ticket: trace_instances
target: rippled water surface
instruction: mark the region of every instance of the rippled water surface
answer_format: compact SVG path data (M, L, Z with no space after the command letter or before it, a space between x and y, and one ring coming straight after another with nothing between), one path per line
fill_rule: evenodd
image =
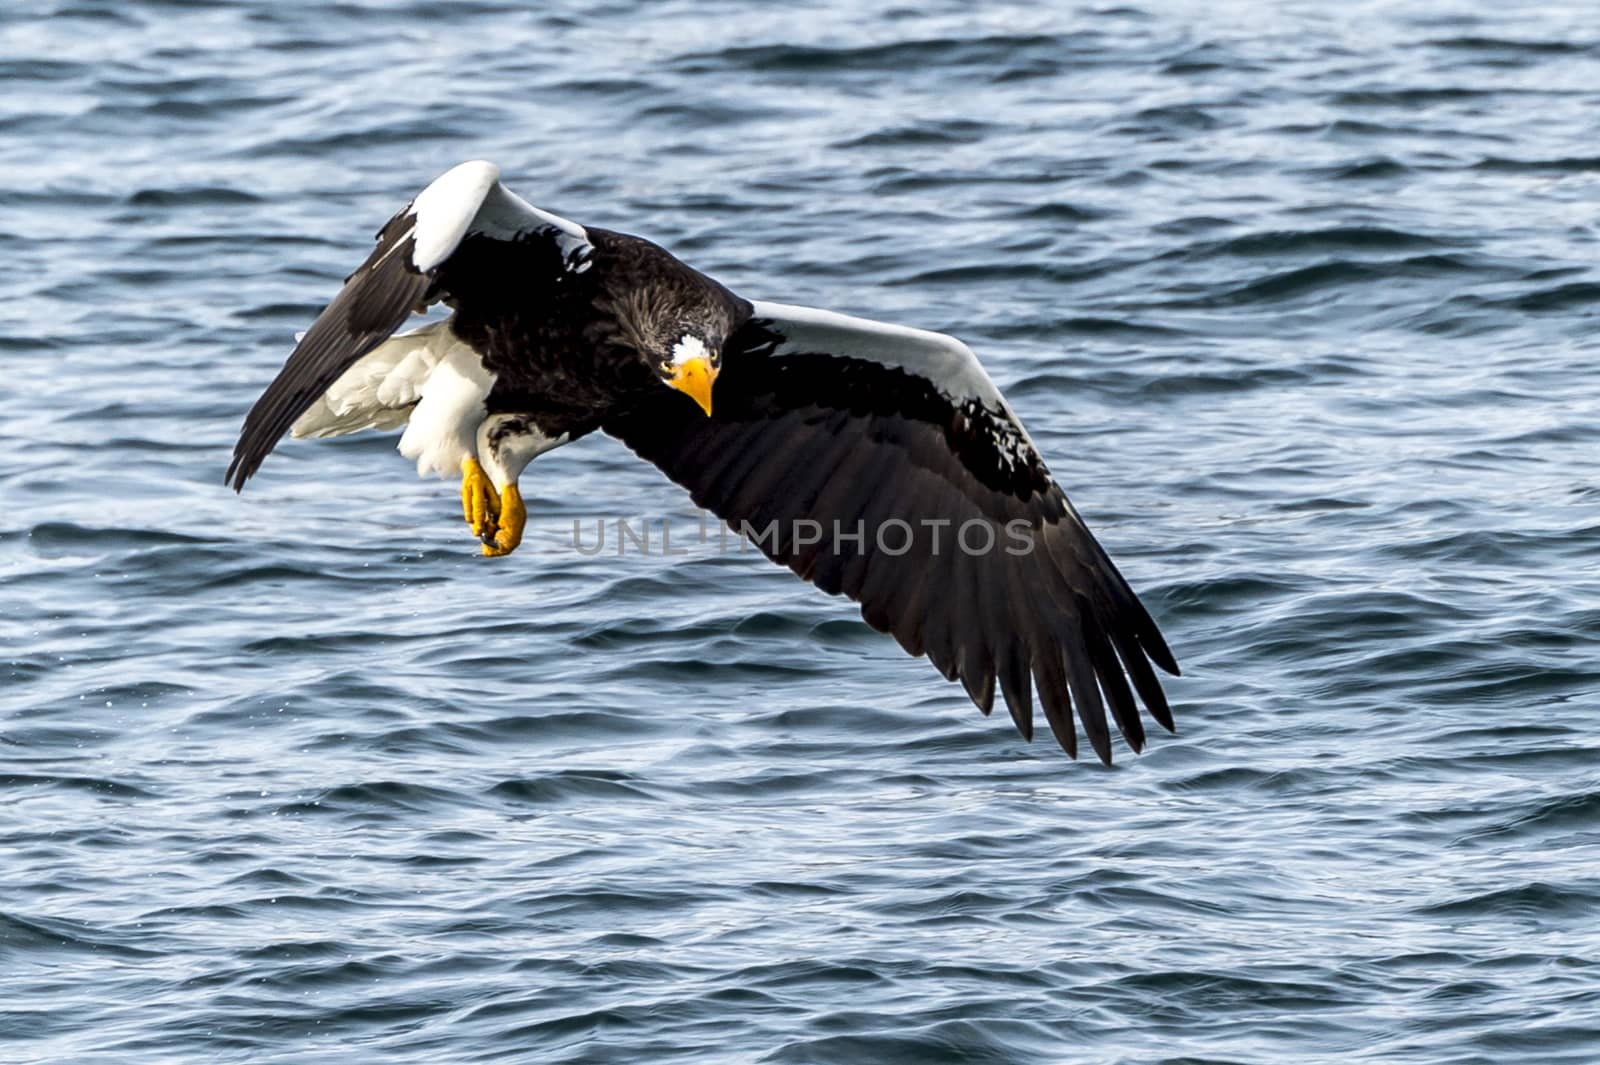
M9 0L0 19L0 906L0 1059L9 1062L1592 1062L1600 1060L1600 336L1600 24L1590 3L912 5L602 4ZM819 305L958 333L982 354L1073 497L1162 624L1187 673L1170 685L1180 728L1107 770L1021 739L834 601L761 560L700 544L685 495L599 437L541 459L528 472L531 543L506 561L476 558L450 483L417 481L387 436L284 445L240 498L220 485L240 417L386 217L439 171L474 156L496 159L527 198L579 221L650 235L747 296ZM574 551L572 521L653 521L651 552Z

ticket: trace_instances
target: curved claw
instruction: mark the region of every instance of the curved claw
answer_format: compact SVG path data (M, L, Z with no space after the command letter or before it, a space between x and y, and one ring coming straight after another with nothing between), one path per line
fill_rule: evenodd
M462 474L461 495L464 518L475 535L487 542L497 536L497 524L502 505L500 497L492 482L475 457L469 457L462 460L461 468Z
M526 521L526 513L518 486L513 483L506 486L500 493L496 528L489 535L479 536L483 543L482 554L487 557L496 557L508 555L521 543Z

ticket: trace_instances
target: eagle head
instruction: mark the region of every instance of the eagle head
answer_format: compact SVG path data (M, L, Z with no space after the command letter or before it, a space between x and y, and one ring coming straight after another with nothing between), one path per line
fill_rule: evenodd
M606 307L614 318L617 341L630 348L661 383L690 397L709 416L712 411L713 386L721 369L724 345L749 315L749 306L715 281L687 267L659 247L635 240L640 259L629 274L619 277L607 295Z

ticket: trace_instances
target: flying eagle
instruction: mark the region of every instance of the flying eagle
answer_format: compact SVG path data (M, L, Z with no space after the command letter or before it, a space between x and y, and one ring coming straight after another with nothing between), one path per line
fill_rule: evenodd
M398 446L423 475L460 476L464 516L487 556L509 555L519 544L527 520L517 481L531 459L599 429L617 438L800 577L859 602L865 621L961 684L982 712L991 712L997 682L1020 734L1032 740L1034 690L1058 743L1076 758L1073 707L1098 758L1111 762L1107 708L1133 751L1146 739L1134 693L1169 732L1173 719L1151 664L1175 675L1179 670L1156 625L1048 471L1032 441L968 346L949 336L809 308L745 299L643 238L577 224L532 206L501 185L497 166L477 160L459 165L435 180L378 232L376 249L317 317L246 418L226 478L239 491L287 429L297 438L406 427ZM396 335L407 316L442 301L454 311L449 319Z

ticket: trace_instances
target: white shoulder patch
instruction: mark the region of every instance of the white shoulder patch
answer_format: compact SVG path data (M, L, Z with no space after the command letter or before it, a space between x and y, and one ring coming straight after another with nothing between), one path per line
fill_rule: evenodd
M418 270L425 273L433 269L453 252L470 227L491 188L498 183L500 171L496 164L479 160L459 164L436 179L415 197L408 212L415 218L413 233L414 245L413 262Z
M555 241L570 269L577 273L585 272L589 265L587 255L590 245L587 232L581 225L533 206L497 182L490 190L470 230L506 239L533 231L543 231Z
M531 231L547 231L555 240L570 268L580 273L587 265L588 236L584 227L527 203L499 183L500 170L495 164L481 160L462 163L440 176L415 197L407 212L413 219L413 264L418 271L428 273L447 259L469 232L509 240Z
M774 354L821 353L891 366L928 379L941 392L957 402L975 399L996 410L1009 412L998 390L969 347L956 338L936 332L885 323L814 308L754 300L752 317L764 321L784 339Z

